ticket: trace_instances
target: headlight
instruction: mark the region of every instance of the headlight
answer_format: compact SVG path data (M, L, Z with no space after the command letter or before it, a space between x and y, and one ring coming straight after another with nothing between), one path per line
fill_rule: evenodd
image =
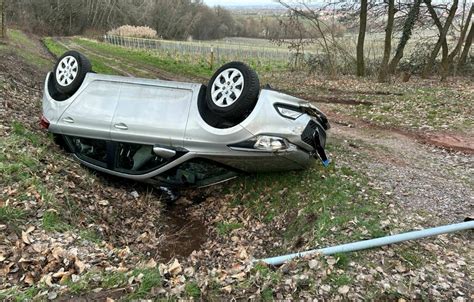
M235 150L256 151L267 151L271 152L284 151L292 151L296 150L296 146L288 142L286 139L279 137L264 135L260 135L255 137L250 140L228 146Z
M295 107L287 105L280 105L278 104L274 106L279 113L279 114L287 118L292 119L296 119L302 115L304 113L297 107Z
M277 137L269 136L258 136L257 139L256 144L255 142L254 147L255 149L271 151L275 151L288 149L288 143L285 139Z

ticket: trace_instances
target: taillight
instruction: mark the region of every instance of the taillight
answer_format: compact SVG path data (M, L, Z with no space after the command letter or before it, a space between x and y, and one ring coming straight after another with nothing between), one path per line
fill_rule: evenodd
M48 129L50 124L50 123L44 116L43 114L40 119L40 123L39 123L41 128L46 129Z

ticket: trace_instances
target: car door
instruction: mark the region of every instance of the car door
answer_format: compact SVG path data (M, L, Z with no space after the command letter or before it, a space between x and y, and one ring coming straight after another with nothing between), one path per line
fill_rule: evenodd
M104 81L97 80L90 83L84 90L63 113L60 118L58 124L61 133L68 136L92 138L106 140L110 140L110 129L114 113L118 102L118 98L120 91L121 84L116 82Z
M111 138L113 141L152 145L159 145L173 147L183 147L183 139L193 93L191 89L173 87L171 83L168 87L166 84L149 84L123 83L116 110L112 121L111 132Z

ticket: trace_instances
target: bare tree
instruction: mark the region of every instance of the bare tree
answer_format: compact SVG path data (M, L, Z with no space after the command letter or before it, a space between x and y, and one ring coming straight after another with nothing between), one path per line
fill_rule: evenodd
M461 54L458 63L458 69L462 69L462 68L466 63L470 48L471 47L474 35L474 21L472 21L468 36L467 36L462 53ZM465 25L468 26L468 24Z
M378 77L378 82L383 82L387 81L388 71L388 65L391 53L392 34L394 25L394 19L396 10L395 9L395 0L388 0L388 10L387 14L388 16L387 23L385 31L384 50L383 58Z
M454 18L458 7L458 0L453 0L453 3L449 11L448 17L447 17L444 25L441 30L439 34L440 34L438 40L433 49L426 64L423 72L423 76L428 76L430 75L437 56L442 45L446 40L446 36ZM432 0L424 0L426 4Z
M289 10L291 13L308 21L309 26L310 26L318 36L314 39L311 38L303 40L305 44L312 42L318 43L322 48L328 62L329 68L329 73L334 77L336 70L334 59L334 49L340 49L334 35L334 31L329 31L329 33L325 30L330 27L321 19L319 12L309 7L304 1L300 1L299 4L294 6L284 1L280 0L278 2Z
M428 9L428 11L435 25L440 33L443 31L443 26L441 22L435 9L431 3L431 0L423 0ZM441 44L442 48L442 58L443 62L447 58L448 54L448 46L447 41L448 40L444 39Z
M411 37L414 26L418 17L421 1L422 0L415 0L411 7L405 20L403 27L402 35L398 44L395 55L390 62L388 69L390 73L394 72L398 64L403 56L404 50L407 43Z
M0 38L6 38L6 32L5 11L5 2L4 0L0 0Z
M443 81L446 77L447 77L451 67L453 65L455 57L458 55L461 49L469 27L470 23L469 21L470 21L474 12L474 3L472 3L470 9L466 19L464 21L464 8L463 11L463 17L460 28L460 36L456 45L454 49L449 54L446 59L442 61L442 68L441 75ZM464 7L466 3L467 2L464 2Z
M365 76L364 51L364 46L365 38L367 23L367 13L368 5L367 0L361 0L361 3L359 19L360 24L359 27L359 31L357 45L357 76Z

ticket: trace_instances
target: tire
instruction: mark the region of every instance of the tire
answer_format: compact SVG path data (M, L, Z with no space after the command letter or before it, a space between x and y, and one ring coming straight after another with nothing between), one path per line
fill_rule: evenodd
M218 69L210 80L206 93L206 102L209 109L218 116L232 120L237 120L249 114L255 106L257 101L260 88L259 79L255 71L245 64L241 62L231 62L224 65Z
M85 56L80 53L76 51L68 51L61 56L58 60L54 68L53 73L54 85L57 90L61 93L70 95L74 94L78 90L82 83L87 73L91 71L91 63Z

